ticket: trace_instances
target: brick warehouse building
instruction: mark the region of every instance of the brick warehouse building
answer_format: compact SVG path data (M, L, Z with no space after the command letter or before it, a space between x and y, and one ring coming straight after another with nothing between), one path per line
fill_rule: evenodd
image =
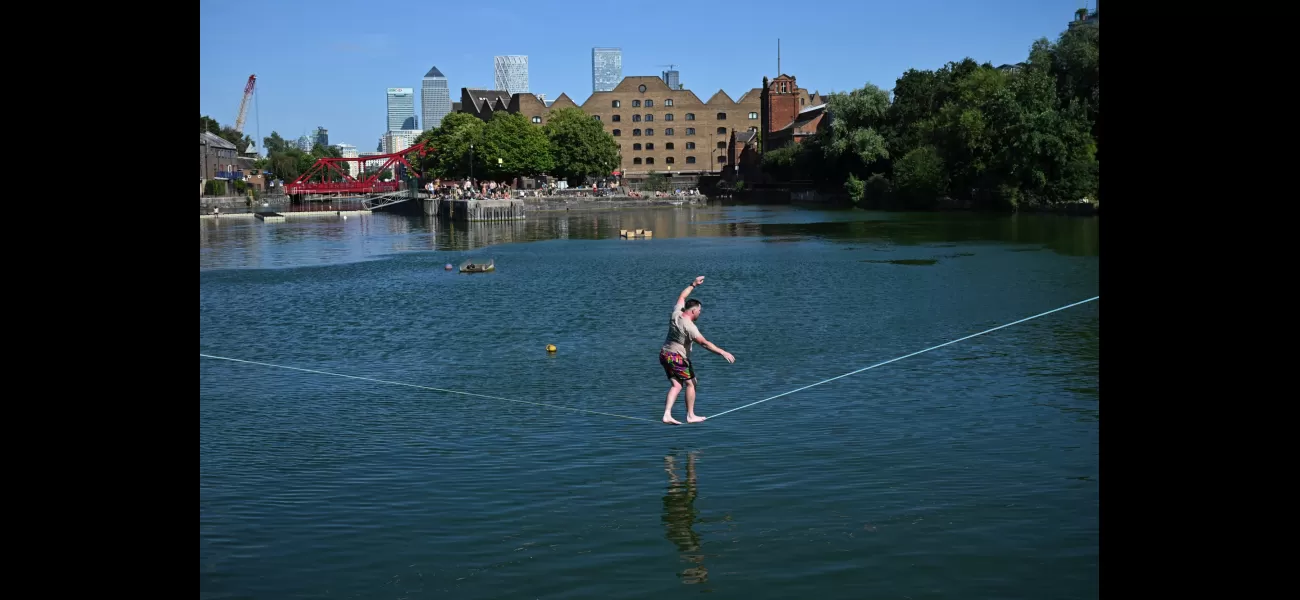
M786 145L799 142L813 134L823 125L826 105L826 99L817 92L810 93L805 89L799 88L795 77L780 73L775 79L763 78L762 110L764 124L760 147L761 152L778 149Z
M610 91L593 93L579 108L599 121L620 145L622 160L619 171L632 180L640 179L651 172L694 175L719 171L729 160L728 149L733 131L757 131L761 123L761 88L753 88L734 101L721 89L704 102L691 90L672 90L659 76L628 76ZM510 95L506 92L462 88L461 110L486 121L496 111L522 114L536 124L543 125L553 110L578 106L564 93L548 107L530 94Z

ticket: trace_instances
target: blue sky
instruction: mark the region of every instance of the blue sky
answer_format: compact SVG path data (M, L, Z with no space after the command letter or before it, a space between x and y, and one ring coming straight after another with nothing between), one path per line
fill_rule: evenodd
M886 90L908 68L933 69L966 56L995 64L1022 62L1035 38L1056 39L1085 0L913 0L877 1L829 0L808 4L761 0L745 3L666 0L650 3L575 1L567 3L505 0L477 3L424 2L368 4L330 0L200 1L200 112L233 126L248 75L258 74L256 102L250 107L244 130L259 142L273 130L291 139L324 125L332 143L351 143L362 151L373 150L386 127L385 89L410 86L418 90L422 76L435 64L448 78L454 101L461 87L493 86L493 55L529 55L531 91L554 99L563 91L580 104L591 94L591 47L622 47L624 75L659 75L668 63L676 65L683 85L705 99L721 88L734 99L777 73L776 40L781 39L781 70L797 77L801 87L824 92L849 90L870 82Z

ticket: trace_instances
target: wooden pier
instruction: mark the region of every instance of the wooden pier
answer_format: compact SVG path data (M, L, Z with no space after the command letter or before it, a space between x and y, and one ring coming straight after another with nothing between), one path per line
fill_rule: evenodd
M461 221L516 221L525 219L525 204L523 200L513 199L497 199L483 200L461 199L425 199L425 213L452 220Z

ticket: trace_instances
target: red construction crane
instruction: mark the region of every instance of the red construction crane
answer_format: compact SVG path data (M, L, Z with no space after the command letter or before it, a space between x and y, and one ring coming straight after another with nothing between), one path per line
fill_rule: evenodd
M249 101L254 91L256 79L256 75L254 74L249 77L244 91L235 125L235 132L242 135L242 131L246 118Z

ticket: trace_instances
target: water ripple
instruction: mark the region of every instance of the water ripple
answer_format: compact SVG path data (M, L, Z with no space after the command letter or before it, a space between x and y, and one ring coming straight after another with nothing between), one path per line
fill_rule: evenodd
M200 359L200 598L299 597L654 597L682 591L791 597L1094 597L1098 594L1099 302L1093 302L720 417L703 425L678 428L223 361ZM658 417L667 386L655 358L672 300L691 277L704 273L702 332L738 357L733 366L700 349L700 413L712 414L1097 294L1096 238L1076 221L841 213L739 207L541 218L506 228L444 229L397 216L273 229L223 224L201 229L200 352L210 354L645 417ZM470 277L443 271L442 264L480 253L496 258L498 272ZM618 227L655 227L655 240L618 240ZM894 259L937 259L926 267L860 262L883 254Z

